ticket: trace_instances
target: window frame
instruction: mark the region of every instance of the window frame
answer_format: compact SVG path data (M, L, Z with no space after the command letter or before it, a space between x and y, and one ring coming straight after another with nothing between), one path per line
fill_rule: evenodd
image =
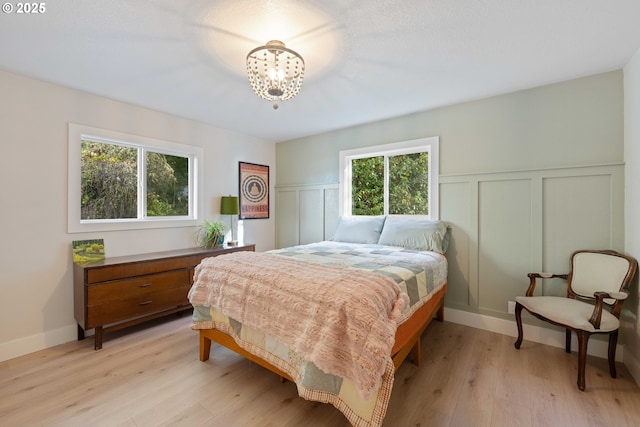
M158 228L188 227L197 225L198 218L202 217L201 204L202 197L201 193L202 171L200 165L203 158L203 148L120 132L69 123L68 134L68 233L74 233L100 231L113 231ZM82 140L86 140L102 143L114 144L138 149L138 189L137 218L86 220L81 219L81 148ZM146 216L146 167L145 162L146 152L152 152L189 158L189 214L185 216L174 216L150 217Z
M429 215L392 215L400 217L416 217L434 220L439 219L439 136L429 137L380 145L340 151L339 211L341 216L352 216L352 177L351 160L379 156L384 156L385 170L388 165L388 157L392 156L428 152L428 167L429 193L428 197ZM388 185L388 177L385 173L384 198L384 205L385 215L388 215L389 204Z

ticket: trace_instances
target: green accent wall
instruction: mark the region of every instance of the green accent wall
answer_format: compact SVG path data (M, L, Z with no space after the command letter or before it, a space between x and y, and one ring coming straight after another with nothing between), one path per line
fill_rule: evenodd
M338 151L432 136L440 136L440 171L442 175L522 170L555 167L577 166L617 162L623 161L623 87L622 70L606 73L432 110L299 139L281 142L276 145L277 170L276 185L326 184L338 182Z
M570 255L574 250L587 248L624 250L624 203L623 74L620 70L423 112L276 144L276 246L283 246L327 238L336 219L339 172L339 151L433 136L440 137L440 218L452 226L452 241L447 256L449 263L449 290L445 303L447 307L509 320L514 318L507 311L508 302L523 294L528 284L527 273L535 271L568 272ZM561 293L563 284L545 280L538 291L545 294ZM530 318L527 323L539 324Z

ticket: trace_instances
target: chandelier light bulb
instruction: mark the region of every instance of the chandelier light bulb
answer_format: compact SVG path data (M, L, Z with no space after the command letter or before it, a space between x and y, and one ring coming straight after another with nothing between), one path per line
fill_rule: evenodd
M268 71L269 78L272 80L276 80L280 81L284 80L285 75L285 71L272 68Z

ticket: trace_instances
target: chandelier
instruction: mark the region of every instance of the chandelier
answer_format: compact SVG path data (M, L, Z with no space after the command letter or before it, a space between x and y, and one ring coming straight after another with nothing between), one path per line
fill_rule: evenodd
M285 47L284 43L278 40L271 40L265 45L251 50L246 57L246 64L249 80L254 91L259 97L269 101L274 101L273 108L278 109L278 101L284 101L294 97L299 93L304 78L305 64L303 59L297 52Z

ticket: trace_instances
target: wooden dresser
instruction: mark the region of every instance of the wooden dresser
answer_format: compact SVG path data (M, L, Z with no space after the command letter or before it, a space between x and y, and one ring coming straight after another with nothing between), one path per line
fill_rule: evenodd
M239 251L255 251L255 244L244 244L239 246L210 249L202 249L198 248L107 258L103 261L86 264L74 264L74 315L78 325L78 340L84 339L86 330L95 328L95 350L102 348L103 334L112 331L170 314L191 309L187 294L192 284L194 269L203 258Z

